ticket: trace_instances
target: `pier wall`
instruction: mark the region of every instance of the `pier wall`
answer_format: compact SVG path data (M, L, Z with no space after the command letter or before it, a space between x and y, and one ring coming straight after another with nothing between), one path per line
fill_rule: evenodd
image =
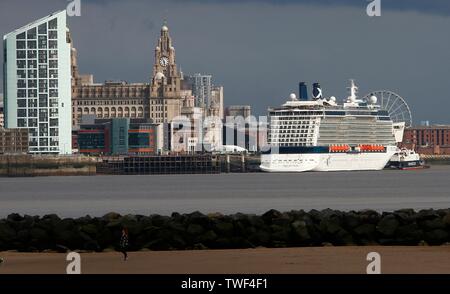
M122 227L128 228L130 236L130 251L144 250L219 249L265 247L332 246L357 245L441 245L450 243L450 209L416 211L409 209L380 213L370 210L345 212L328 209L320 211L312 210L308 212L297 210L283 213L275 210L271 210L262 215L235 214L231 215L213 214L205 215L199 212L188 214L174 213L170 216L153 215L149 216L109 213L102 217L60 218L56 215L39 216L23 216L13 213L5 219L0 220L0 251L13 250L32 252L47 250L61 251L76 250L101 251L116 248L120 240Z
M81 175L92 175L96 173L96 159L84 156L72 156L32 155L0 155L0 176L19 177L46 176L58 176Z

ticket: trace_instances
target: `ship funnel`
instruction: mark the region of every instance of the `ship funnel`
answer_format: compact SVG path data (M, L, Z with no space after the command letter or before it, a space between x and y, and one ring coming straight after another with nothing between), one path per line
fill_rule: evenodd
M321 87L319 83L314 83L313 86L313 90L312 94L314 99L322 99L323 95L322 97L322 91Z
M307 86L305 82L300 82L299 85L299 100L307 101L308 99L308 95Z

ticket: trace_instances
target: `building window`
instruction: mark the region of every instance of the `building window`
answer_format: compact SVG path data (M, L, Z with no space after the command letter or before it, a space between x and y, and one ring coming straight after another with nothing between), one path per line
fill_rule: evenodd
M21 69L25 69L26 65L26 61L24 60L17 60L17 68Z
M47 65L39 65L39 77L41 78L45 78L49 77L47 75Z
M22 118L27 117L26 113L26 109L18 109L17 112L17 117Z
M48 43L49 49L57 49L57 40L49 40Z
M37 119L35 118L31 118L28 120L29 126L30 127L37 127L38 123L37 125ZM35 129L30 129L31 135L33 136L37 136L38 134L37 135L37 130ZM36 116L37 118L37 115Z
M50 126L53 127L58 126L58 118L51 118L50 121Z
M47 92L48 88L47 87L47 80L43 79L40 79L39 82L39 92Z
M31 29L27 31L27 39L36 39L36 28L31 28Z
M49 50L49 58L52 59L56 59L58 56L58 51L56 50Z
M57 31L49 31L48 38L51 39L57 39Z
M17 102L17 106L20 107L26 107L26 99L18 99Z
M17 92L17 97L20 98L26 98L27 94L26 96L26 90L22 89L19 89Z
M37 117L37 109L29 109L28 112L28 117Z
M20 88L26 88L26 81L21 79L20 78L17 82L17 87Z
M34 79L30 80L32 79L28 80L28 88L36 88L37 86L37 80Z
M16 44L16 48L19 49L26 49L26 45L25 41L17 41Z
M35 49L37 48L37 44L36 41L32 40L33 41L28 40L30 41L27 41L27 45L28 49Z
M23 127L27 127L26 120L27 119L18 119L17 122L19 128Z
M58 86L58 80L56 79L52 79L50 80L49 81L49 88L57 88Z
M35 89L29 89L28 92L28 98L37 98L37 90Z
M36 69L37 67L37 61L35 60L28 60L28 68L31 69Z
M58 100L56 99L49 99L49 106L52 107L58 107Z
M50 109L50 117L51 117L53 118L58 116L58 110L57 108L54 108Z
M36 107L38 106L37 99L29 99L28 102L28 107Z
M26 77L26 71L24 70L17 70L17 77L20 79L25 79Z
M18 50L16 51L17 57L17 59L25 59L26 57L26 51L24 50Z
M56 18L51 20L50 20L48 24L49 25L48 29L49 27L49 30L56 30L57 28L57 20Z
M49 92L49 97L58 97L58 89L50 89Z
M37 77L37 70L28 70L28 78L32 79L36 79Z
M38 48L41 49L47 49L47 40L46 36L39 36L38 41Z
M28 55L27 53L28 59L35 59L37 56L37 51L35 50L28 50Z
M50 60L49 63L49 68L57 68L58 66L58 61L56 60Z
M48 120L48 114L47 109L40 109L39 112L39 122L47 122ZM47 128L45 128L45 132L44 134L40 132L40 136L46 136L48 135L47 131L48 132Z
M48 146L48 138L40 138L39 141L39 145L42 146ZM42 151L42 148L41 149Z
M40 94L39 97L39 107L48 107L48 99L46 94Z
M39 50L39 63L47 63L47 51L43 50Z
M40 25L39 25L38 29L38 33L41 34L46 34L47 32L47 24L45 23Z

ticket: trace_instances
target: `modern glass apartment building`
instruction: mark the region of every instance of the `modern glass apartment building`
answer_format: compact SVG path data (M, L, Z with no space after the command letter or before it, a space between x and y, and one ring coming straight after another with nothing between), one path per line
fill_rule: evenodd
M68 36L69 31L66 24L66 10L49 15L3 36L4 48L4 97L5 127L10 128L27 128L29 132L29 153L71 154L72 150L71 143L71 55L70 42Z
M212 75L205 75L197 73L190 77L189 78L192 85L192 93L195 97L195 107L210 107L211 103L212 79Z

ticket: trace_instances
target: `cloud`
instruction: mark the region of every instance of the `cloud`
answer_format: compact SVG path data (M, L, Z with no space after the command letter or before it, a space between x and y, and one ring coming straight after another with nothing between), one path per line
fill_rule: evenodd
M215 4L222 5L238 3L244 4L249 3L255 4L262 3L273 5L308 5L332 7L349 7L364 8L373 0L292 0L171 0L177 2L191 2L205 4ZM450 15L450 1L446 0L381 0L382 9L404 11L412 11L442 15Z
M392 90L406 99L411 107L415 121L428 120L441 123L450 123L448 112L450 105L448 82L450 75L450 39L446 37L450 26L450 18L443 17L443 13L424 13L418 1L410 0L414 9L401 6L396 8L394 2L406 2L399 0L382 0L382 17L369 18L365 13L365 1L332 1L340 4L326 5L324 1L281 1L257 0L229 1L176 0L82 1L82 16L69 18L69 23L79 58L80 72L94 74L97 82L108 80L126 80L132 82L149 82L154 60L154 49L163 19L167 17L176 52L177 64L181 65L185 74L199 72L212 74L215 83L225 85L225 104L250 104L256 114L265 114L268 107L282 104L291 92L297 92L298 82L305 81L310 85L317 81L321 83L325 96L334 95L341 101L347 94L345 89L349 78L355 78L360 87L361 95L380 89ZM1 0L0 5L0 34L4 34L14 29L57 10L63 9L68 2L62 0ZM427 0L431 11L439 10L437 5L444 2Z

